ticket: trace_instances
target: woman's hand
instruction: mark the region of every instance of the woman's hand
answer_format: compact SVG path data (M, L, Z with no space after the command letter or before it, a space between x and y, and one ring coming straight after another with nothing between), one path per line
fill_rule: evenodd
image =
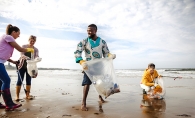
M12 61L12 63L17 65L18 64L17 61Z
M19 65L18 61L14 61L11 59L6 60L12 63L17 65L18 63Z

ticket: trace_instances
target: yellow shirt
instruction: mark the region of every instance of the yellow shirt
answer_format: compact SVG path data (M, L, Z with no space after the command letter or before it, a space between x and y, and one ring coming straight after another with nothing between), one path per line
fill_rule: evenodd
M141 84L143 84L147 86L154 86L154 79L158 77L159 76L157 71L155 69L153 74L151 75L148 69L147 68L144 72L141 82Z

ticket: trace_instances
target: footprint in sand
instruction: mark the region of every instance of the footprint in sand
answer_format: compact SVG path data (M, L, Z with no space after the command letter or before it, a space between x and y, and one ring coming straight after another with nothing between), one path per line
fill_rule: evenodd
M66 114L61 117L67 116L70 116L71 118L71 115L68 115Z
M99 115L99 113L94 113L95 115Z
M182 116L187 117L191 117L191 115L183 114L181 115L175 115L178 116Z

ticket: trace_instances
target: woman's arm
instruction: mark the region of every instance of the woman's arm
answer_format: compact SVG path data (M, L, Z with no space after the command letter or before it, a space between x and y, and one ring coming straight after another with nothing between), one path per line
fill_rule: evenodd
M27 52L27 49L21 47L15 42L9 42L9 44L20 52Z
M35 48L35 53L34 51L35 58L39 57L39 52L38 48Z
M24 55L25 57L24 53L26 52L20 52L20 55L23 56ZM25 45L22 45L22 48L26 48Z
M18 61L13 61L12 59L8 59L7 61L13 63L14 64L18 64Z

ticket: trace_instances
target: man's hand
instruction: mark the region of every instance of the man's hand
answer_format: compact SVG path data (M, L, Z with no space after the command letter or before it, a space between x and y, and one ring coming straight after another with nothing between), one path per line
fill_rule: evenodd
M109 53L108 56L110 58L115 59L116 58L116 54L113 54Z
M83 70L87 70L88 68L87 64L85 60L80 60L80 62L79 62L83 69Z

